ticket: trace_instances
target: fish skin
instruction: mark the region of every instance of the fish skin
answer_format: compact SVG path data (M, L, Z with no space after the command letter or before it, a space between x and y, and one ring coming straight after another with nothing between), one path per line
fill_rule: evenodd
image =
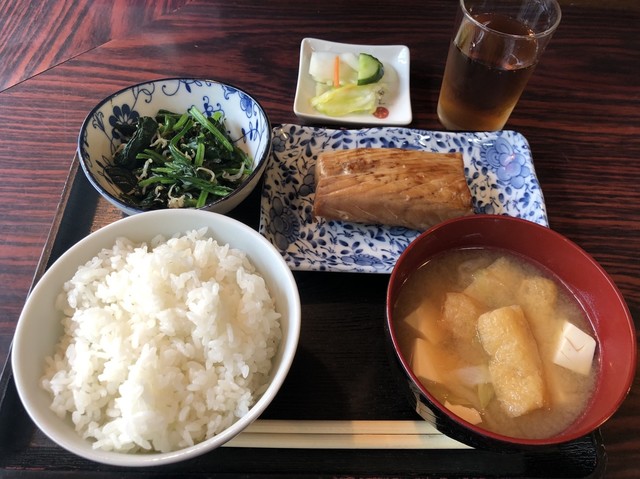
M400 226L423 231L438 223L451 218L473 214L471 196L464 173L464 166L461 153L438 153L397 148L357 148L324 152L318 156L315 172L315 196L313 208L314 216L327 219L393 226Z

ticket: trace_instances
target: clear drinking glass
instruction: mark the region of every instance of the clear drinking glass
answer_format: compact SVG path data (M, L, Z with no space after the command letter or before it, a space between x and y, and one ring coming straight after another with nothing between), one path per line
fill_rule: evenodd
M460 0L454 32L447 59L437 110L439 119L446 129L484 131L499 130L504 127L528 80L561 19L561 10L556 0Z

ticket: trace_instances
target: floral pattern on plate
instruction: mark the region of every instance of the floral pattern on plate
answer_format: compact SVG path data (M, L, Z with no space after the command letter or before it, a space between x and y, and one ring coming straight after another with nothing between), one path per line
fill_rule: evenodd
M513 131L462 133L420 130L397 127L370 128L354 130L332 129L286 124L273 129L272 156L266 170L262 192L259 231L279 249L292 270L353 272L370 273L390 273L399 255L421 232L400 227L360 224L315 218L312 213L314 197L314 171L317 157L322 151L353 148L395 148L418 149L437 152L462 152L464 161L464 171L472 196L474 211L479 214L504 214L518 217L548 226L543 194L536 176L529 145L523 135Z

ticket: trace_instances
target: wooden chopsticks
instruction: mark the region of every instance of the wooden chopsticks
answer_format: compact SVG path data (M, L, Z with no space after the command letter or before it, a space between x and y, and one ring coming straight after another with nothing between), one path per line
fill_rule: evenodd
M463 449L469 447L439 432L430 424L424 421L328 421L306 420L257 420L241 433L224 446L229 447L282 448L303 449L371 449L388 448L405 449Z

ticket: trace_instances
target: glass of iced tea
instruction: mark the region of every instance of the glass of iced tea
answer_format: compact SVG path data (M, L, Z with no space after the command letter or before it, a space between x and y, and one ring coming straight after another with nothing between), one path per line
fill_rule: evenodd
M499 130L503 128L518 100L531 74L560 21L561 13L557 0L460 0L454 33L447 59L437 110L439 119L446 129L484 131Z

